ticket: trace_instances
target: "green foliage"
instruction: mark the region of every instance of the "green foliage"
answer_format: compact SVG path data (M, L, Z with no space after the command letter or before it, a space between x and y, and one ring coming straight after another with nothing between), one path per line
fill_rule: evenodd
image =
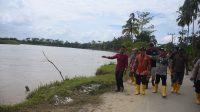
M178 11L177 11L179 15L178 16L176 22L177 20L178 26L181 26L182 28L182 33L184 29L184 27L186 24L188 28L187 33L187 37L185 38L188 38L190 33L189 34L190 28L191 27L189 27L192 22L193 24L192 23L193 28L192 31L192 35L195 34L194 29L195 28L194 25L195 25L194 22L197 18L199 12L199 8L200 2L199 0L185 0L183 4L179 9ZM182 42L181 38L180 41L181 42ZM183 38L183 33L182 36ZM199 22L198 23L199 25Z
M128 36L131 37L132 40L134 35L136 38L136 40L141 41L150 42L154 42L156 44L157 42L154 35L151 34L155 31L154 29L154 25L150 24L150 23L153 18L153 17L149 15L151 14L148 12L137 12L137 14L138 18L136 18L134 13L131 13L129 18L126 23L122 28L123 28L122 30L122 34L126 35L124 37Z
M106 75L114 73L115 71L114 70L116 69L113 69L115 65L114 64L110 64L108 65L104 65L97 69L96 74L97 75Z
M150 34L153 32L147 31L143 31L137 36L136 37L138 41L150 42L153 42L155 45L157 42L157 40L156 40L154 35Z
M136 48L147 47L147 42L139 41L133 43L133 47Z
M128 35L132 37L134 36L132 35L138 35L139 33L139 26L138 22L139 22L137 18L135 18L135 14L133 13L131 13L128 20L127 20L125 25L121 27L123 28L122 33L123 34Z

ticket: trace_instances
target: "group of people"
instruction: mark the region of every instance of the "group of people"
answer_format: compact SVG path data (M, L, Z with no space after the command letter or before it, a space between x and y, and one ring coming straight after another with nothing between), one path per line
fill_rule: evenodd
M139 49L136 48L132 49L132 54L130 57L130 61L128 61L128 55L124 52L126 51L124 46L122 46L117 54L113 56L102 56L103 58L112 59L117 59L116 70L115 72L116 84L117 89L115 91L117 92L124 91L123 78L124 73L129 69L130 69L129 75L131 82L135 84L136 86L135 95L139 95L140 94L145 95L145 90L148 89L148 86L150 79L153 87L153 93L157 93L158 91L158 86L161 79L162 83L162 97L166 97L167 95L166 89L167 87L167 74L170 73L171 77L171 93L175 93L180 94L180 89L183 82L184 76L184 74L188 75L188 62L186 54L183 48L177 47L172 51L166 51L166 49L162 48L156 48L153 43L149 43L148 48L142 47ZM193 62L193 69L191 73L191 79L194 83L195 90L197 98L196 104L200 104L200 52L199 54L195 59ZM169 73L168 71L169 68Z

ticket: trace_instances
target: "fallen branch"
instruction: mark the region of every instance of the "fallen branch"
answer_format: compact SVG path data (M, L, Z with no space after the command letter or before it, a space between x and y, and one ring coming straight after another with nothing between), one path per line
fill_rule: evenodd
M48 59L44 52L45 51L42 51L44 56L47 60L49 62L56 68L60 75L63 80L64 82L64 80L63 76L61 72L58 68L53 62Z

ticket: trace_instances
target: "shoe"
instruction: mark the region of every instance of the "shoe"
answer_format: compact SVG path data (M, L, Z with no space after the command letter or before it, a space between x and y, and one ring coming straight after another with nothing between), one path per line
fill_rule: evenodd
M131 83L133 84L131 85L136 85L136 81L135 81Z
M158 91L158 84L154 84L156 85L152 88L154 89L153 92L153 93L157 93Z
M142 85L142 95L145 95L145 86L147 85Z
M198 93L196 93L196 102L199 106L200 104L200 94Z
M166 86L162 86L162 97L166 97L167 96L166 93Z
M140 85L136 85L136 90L135 95L139 95L140 93Z
M174 82L171 87L171 93L174 93L175 92L176 84Z
M176 85L175 92L178 94L180 94L180 89L181 85L177 83Z

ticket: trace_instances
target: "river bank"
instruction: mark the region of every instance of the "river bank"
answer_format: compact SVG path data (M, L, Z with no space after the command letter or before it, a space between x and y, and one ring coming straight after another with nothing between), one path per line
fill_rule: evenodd
M19 103L23 101L27 95L25 91L25 86L29 86L31 92L32 91L42 85L49 84L55 81L61 81L62 79L57 71L52 64L48 62L43 54L43 50L46 55L59 69L61 71L64 78L70 78L86 76L87 77L94 76L96 71L101 65L108 64L116 60L106 60L100 57L103 55L111 55L115 54L111 52L91 50L81 49L68 48L56 47L45 46L25 45L12 45L0 44L0 74L0 104L7 105Z
M97 72L96 76L90 77L79 77L68 80L67 80L60 82L55 82L51 84L40 87L34 91L29 94L24 102L18 104L12 105L1 105L0 107L0 111L3 112L17 112L15 111L23 112L42 111L46 111L45 109L55 110L59 109L60 110L70 111L71 112L76 111L82 108L82 106L88 103L95 104L97 104L101 102L99 95L107 91L111 91L114 87L114 64L108 64L110 65L105 65L100 67L97 71Z

